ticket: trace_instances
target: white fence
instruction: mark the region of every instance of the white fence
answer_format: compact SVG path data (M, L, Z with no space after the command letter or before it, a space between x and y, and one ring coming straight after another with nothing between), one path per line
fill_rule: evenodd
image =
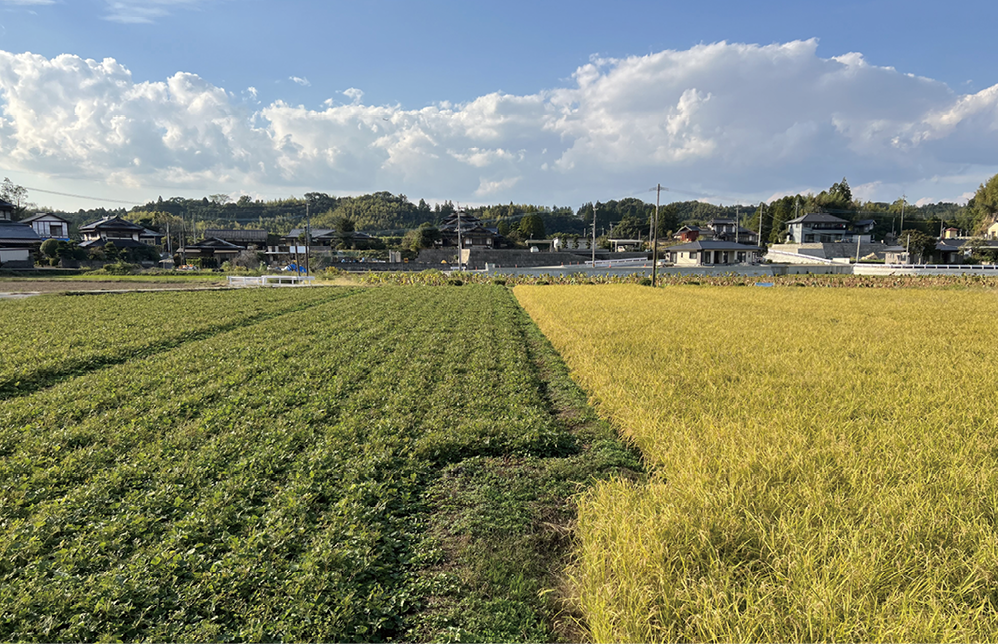
M233 287L238 286L306 286L311 284L316 279L312 276L303 276L291 274L289 275L236 276L228 276L228 285Z
M853 264L853 273L859 275L984 275L992 277L998 277L998 265L928 265L896 264L861 264Z
M626 258L605 260L587 261L583 262L583 265L597 268L628 267L632 266L637 267L646 266L650 266L653 261L649 258L639 258ZM660 256L659 263L661 264L664 260Z

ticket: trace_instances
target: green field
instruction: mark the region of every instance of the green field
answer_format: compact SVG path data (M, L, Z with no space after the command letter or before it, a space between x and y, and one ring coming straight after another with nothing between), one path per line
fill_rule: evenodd
M732 275L702 284L680 281L655 289L633 284L538 285L462 284L441 273L370 278L382 286L45 296L0 303L0 641L201 641L234 640L361 641L991 641L998 632L998 462L998 346L994 341L998 293L978 281L836 280L796 276L768 289L751 288Z
M301 290L46 297L0 303L0 328L5 329L0 420L0 639L34 641L381 640L547 640L578 637L562 577L575 510L569 500L589 480L640 466L607 426L593 416L560 361L504 287L468 286L458 288L305 289Z

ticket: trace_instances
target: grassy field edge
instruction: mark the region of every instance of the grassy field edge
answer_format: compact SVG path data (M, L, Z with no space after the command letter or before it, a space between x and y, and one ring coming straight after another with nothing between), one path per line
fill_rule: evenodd
M410 617L406 639L421 641L582 641L588 632L566 573L573 557L577 497L597 481L614 479L643 480L644 472L638 452L621 440L617 432L590 407L586 395L572 379L561 356L517 302L517 329L527 349L538 388L554 421L573 438L567 453L551 456L524 454L476 456L447 464L425 496L429 516L424 549L434 554L417 579L426 603Z

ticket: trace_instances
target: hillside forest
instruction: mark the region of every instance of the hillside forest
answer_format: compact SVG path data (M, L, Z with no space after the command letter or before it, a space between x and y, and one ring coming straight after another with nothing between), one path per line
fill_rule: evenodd
M413 202L405 195L382 191L364 195L338 197L314 191L299 197L265 201L243 196L234 201L226 194L213 194L197 200L179 197L160 198L128 209L81 209L75 212L48 210L70 221L72 234L81 225L108 216L119 216L159 232L184 233L188 239L199 239L207 229L263 229L276 235L285 235L309 221L312 228L362 232L386 239L389 245L420 246L433 236L419 232L433 229L457 209L451 200L431 206L423 199ZM786 236L786 222L809 212L826 212L852 222L874 220L873 238L882 239L899 232L903 215L905 230L917 230L935 238L945 227L955 227L967 236L978 234L998 216L998 174L982 185L966 205L943 202L917 206L900 199L892 203L856 200L845 178L819 193L790 195L762 204L718 205L694 200L673 202L659 207L659 235L666 239L681 226L703 224L715 217L735 218L745 227L757 231L762 218L762 241L777 244ZM595 218L597 237L623 239L648 239L656 205L631 196L620 200L588 202L575 209L566 206L512 203L469 207L463 209L514 243L530 238L590 236ZM0 187L0 198L15 205L15 219L43 209L27 200L27 191L6 179Z

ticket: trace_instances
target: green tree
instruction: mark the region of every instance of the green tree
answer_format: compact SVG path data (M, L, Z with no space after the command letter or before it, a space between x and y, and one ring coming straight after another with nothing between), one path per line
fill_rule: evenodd
M936 246L937 240L933 237L919 230L913 229L905 229L898 237L898 244L908 249L910 263L922 263L931 258Z
M406 249L416 252L424 248L432 248L436 240L440 239L440 233L437 228L428 223L423 223L419 228L407 231L403 237L401 242L401 246Z
M546 239L546 233L544 223L542 217L538 214L532 213L523 216L520 222L518 229L525 239Z
M612 231L612 237L618 239L640 239L647 236L650 218L640 219L636 216L628 215L619 221L614 227ZM663 231L660 230L660 239Z
M8 202L13 205L13 210L12 217L15 221L20 220L25 212L27 203L27 189L22 186L15 184L6 176L0 186L0 200Z
M985 228L998 219L998 173L980 186L974 196L968 203L968 208L973 214L972 220L974 233L978 234L983 232Z
M348 217L342 216L340 217L334 218L334 228L340 236L348 236L356 230L356 226L354 221Z
M110 262L117 262L120 258L120 253L118 248L111 242L107 242L103 247L103 254L105 259Z
M854 209L851 189L846 179L844 177L841 182L834 183L829 190L823 191L813 198L815 209L826 212L831 211L846 211Z
M41 243L40 250L44 256L51 258L54 258L58 256L59 245L59 241L55 239L49 239Z

